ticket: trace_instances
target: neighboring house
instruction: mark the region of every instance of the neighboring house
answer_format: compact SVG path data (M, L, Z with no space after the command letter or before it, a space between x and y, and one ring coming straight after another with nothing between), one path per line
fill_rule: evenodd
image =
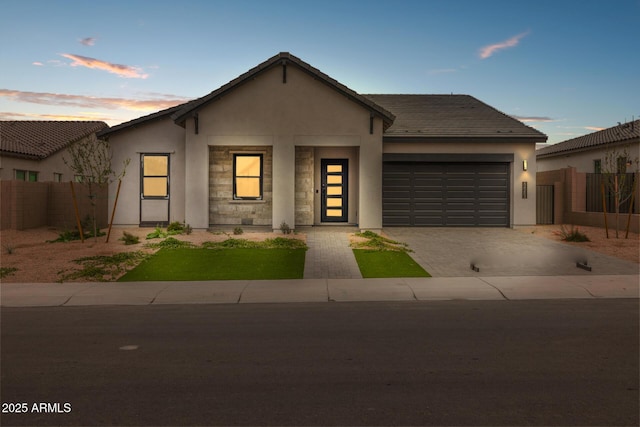
M514 226L535 224L535 143L546 141L546 136L468 95L361 95L289 53L280 53L202 98L106 129L98 135L110 141L115 165L128 158L132 161L119 193L115 224L151 225L181 220L198 229L216 225L267 225L277 230L284 221L290 226L351 224L363 229L380 229L384 226ZM110 207L114 203L117 185L110 187Z
M108 127L106 123L97 121L0 121L0 180L17 180L35 182L60 182L74 180L74 175L64 162L63 158L69 145L87 138L95 138L96 133Z
M100 190L89 198L88 187L75 184L73 192L68 181L79 181L72 170L64 162L68 146L95 138L97 132L108 127L104 122L92 121L0 121L0 229L15 229L20 230L44 226L72 229L77 225L76 213L83 219L92 212L92 200L97 204L97 218L99 226L104 227L107 222L107 196L105 190Z
M567 223L602 227L606 226L603 213L604 205L609 213L614 212L616 203L605 173L628 174L624 179L620 179L622 191L629 198L619 204L621 212L632 212L631 230L638 232L640 223L637 213L640 209L640 186L636 186L632 205L630 195L634 188L633 182L639 178L630 174L638 171L638 160L640 156L640 119L609 128L536 150L537 166L537 224L558 224ZM611 225L615 218L611 217L607 219Z
M601 173L607 169L605 158L607 154L615 154L614 164L609 165L610 172L622 173L626 171L626 164L640 157L640 119L631 122L622 124L576 138L571 139L540 149L536 151L537 165L537 172L543 172L572 167L578 172L587 173Z

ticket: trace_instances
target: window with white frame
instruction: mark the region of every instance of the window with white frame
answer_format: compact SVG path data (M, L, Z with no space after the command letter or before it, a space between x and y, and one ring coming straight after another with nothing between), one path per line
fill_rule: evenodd
M15 170L15 179L18 180L32 182L37 182L38 180L38 172L36 171L19 170Z

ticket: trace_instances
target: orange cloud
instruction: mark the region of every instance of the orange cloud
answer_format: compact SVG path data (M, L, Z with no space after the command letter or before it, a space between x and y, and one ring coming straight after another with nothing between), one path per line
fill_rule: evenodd
M513 47L519 44L519 41L524 37L530 33L527 31L511 38L505 41L490 45L484 47L480 49L479 55L481 59L486 59L493 55L496 52L500 50Z
M157 111L172 107L189 101L190 99L176 97L172 95L155 94L154 98L143 99L109 98L78 95L34 92L0 89L0 97L5 97L17 102L23 102L44 105L67 106L97 109L117 109L119 108L134 111Z
M116 120L111 117L106 117L90 113L82 113L79 115L66 115L46 114L24 113L0 112L0 120L40 120L63 121L101 121L110 122Z
M585 129L593 131L600 131L606 129L606 128L601 127L587 126L586 125Z
M81 66L89 68L103 70L120 76L126 78L137 78L146 79L149 75L143 73L143 70L137 67L127 66L129 65L116 64L89 57L65 53L60 55L72 60L71 66Z

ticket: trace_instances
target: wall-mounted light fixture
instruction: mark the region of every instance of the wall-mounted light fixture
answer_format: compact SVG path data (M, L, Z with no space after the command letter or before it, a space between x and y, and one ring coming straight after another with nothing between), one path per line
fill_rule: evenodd
M528 167L528 163L526 159L524 160L523 161L523 171L527 171Z

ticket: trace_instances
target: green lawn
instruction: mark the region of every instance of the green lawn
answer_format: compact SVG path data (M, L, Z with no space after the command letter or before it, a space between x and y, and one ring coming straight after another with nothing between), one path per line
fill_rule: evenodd
M305 249L262 249L256 248L244 249L240 248L232 249L178 248L174 249L162 249L117 280L121 282L134 281L187 281L210 280L243 280L276 279L298 279L303 278L305 255Z
M360 269L363 278L378 278L401 277L432 277L404 251L379 251L373 250L355 249L353 252Z

